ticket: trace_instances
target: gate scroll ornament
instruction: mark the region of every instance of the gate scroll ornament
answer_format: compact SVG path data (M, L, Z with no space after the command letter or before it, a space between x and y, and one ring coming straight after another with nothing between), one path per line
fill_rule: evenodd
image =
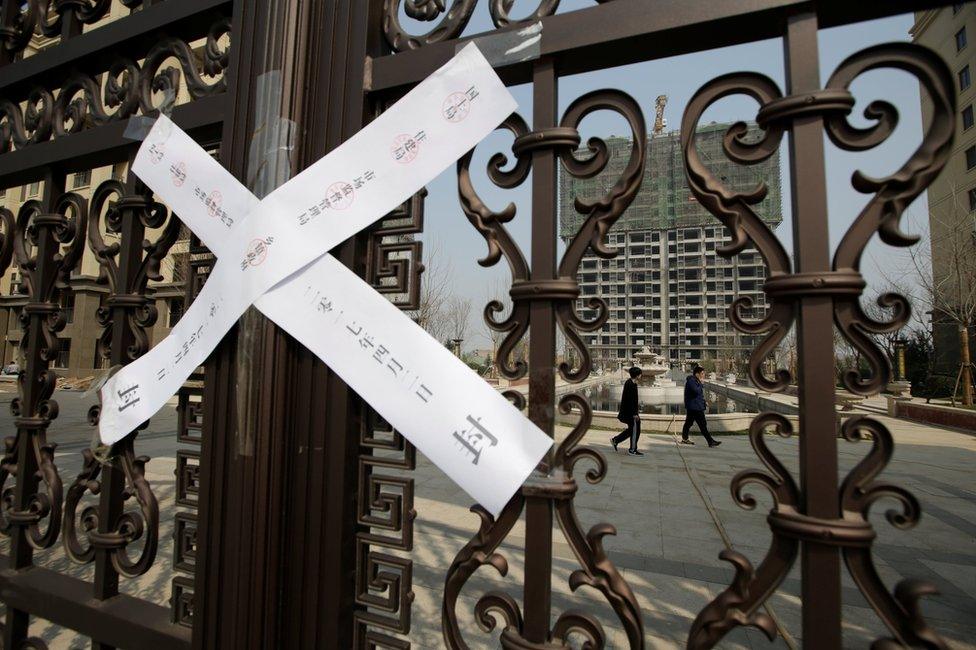
M77 30L81 24L91 25L102 19L111 7L111 0L52 0L26 0L14 16L11 24L0 30L0 42L5 50L12 52L19 52L26 48L34 34L38 32L48 37L55 37L61 35L67 18L69 23L77 23L71 27ZM123 0L123 4L130 7L142 4L141 0L135 2Z
M221 39L230 33L230 18L220 18L211 24L207 34L201 63L186 41L173 37L161 37L146 54L141 63L124 56L115 58L105 75L104 91L100 75L73 71L55 91L42 85L31 86L24 109L19 102L0 96L0 154L9 151L12 145L20 149L114 122L125 120L140 112L144 115L172 112L182 83L191 100L217 95L227 90L227 78L225 72L229 64L230 50L221 46ZM163 65L174 59L179 63L179 68ZM0 41L5 37L0 30Z
M40 33L47 37L56 37L63 34L65 23L69 23L69 29L80 31L81 25L95 25L105 17L111 8L112 0L24 0L17 9L9 25L0 28L0 46L9 52L20 52L26 48L35 34ZM121 4L131 10L159 0L120 0Z
M384 0L383 13L383 30L387 41L395 52L417 49L435 43L451 40L459 37L467 26L480 0L454 0L448 10L445 0ZM561 0L536 0L536 8L531 14L519 19L512 18L510 14L516 0L488 0L487 4L493 25L498 28L529 24L556 13ZM440 20L430 31L420 36L408 34L399 20L399 10L402 4L406 15L415 20L429 22ZM598 4L608 3L614 0L594 0Z
M596 137L588 140L586 158L575 157L581 141L578 126L591 111L612 110L623 116L631 128L634 146L621 176L605 196L592 202L577 198L575 208L588 217L569 244L553 280L534 279L526 259L504 225L517 214L513 203L498 213L485 206L472 185L470 170L473 150L458 162L459 199L464 213L488 244L488 254L478 264L491 267L504 256L514 278L510 292L513 303L512 313L502 321L495 316L504 308L499 301L488 302L483 315L490 329L506 333L496 355L499 373L512 380L525 376L530 368L524 361L511 362L512 351L529 330L531 316L538 305L551 310L566 338L579 354L578 368L563 362L557 370L566 381L580 382L589 375L592 358L577 332L598 330L609 316L604 300L590 297L587 306L597 312L592 321L581 318L574 307L580 293L575 274L588 247L601 257L612 258L618 253L605 244L606 233L637 195L643 174L646 152L646 127L640 107L628 94L614 90L599 90L581 96L568 107L559 126L530 130L525 120L515 113L501 125L516 136L512 148L517 160L509 171L502 169L509 163L504 153L493 154L486 173L495 185L509 190L524 182L539 156L557 157L572 176L589 179L604 170L609 159L606 143ZM565 415L576 409L582 414L578 423L496 519L478 505L471 510L481 518L478 534L457 554L446 576L442 614L442 629L446 645L452 648L468 648L457 621L457 602L467 580L483 565L492 565L503 577L508 571L507 560L496 551L530 501L551 504L566 539L581 567L570 575L569 584L574 591L585 584L600 591L619 618L632 648L644 648L642 617L635 596L603 549L602 538L617 531L610 523L596 524L585 534L572 505L578 486L572 471L584 457L595 465L586 472L586 480L594 485L604 478L607 468L604 456L594 449L576 446L591 424L592 412L587 400L575 393L560 399L558 409ZM475 609L477 624L487 633L496 627L496 614L506 622L500 638L503 648L565 648L574 634L584 640L585 647L604 648L606 636L599 622L589 614L575 610L563 612L549 631L543 642L526 638L524 614L511 596L501 592L491 592L480 597ZM556 215L533 214L533 238L551 236L549 228L535 225ZM533 340L533 346L542 346L552 360L555 356L554 341ZM526 405L522 396L508 395L520 408ZM527 569L526 582L541 579ZM544 263L532 260L546 274ZM535 396L530 387L530 407ZM548 589L548 575L541 578ZM542 398L553 400L551 392Z
M128 188L116 180L104 181L93 194L87 239L100 266L99 281L108 285L109 293L104 305L96 313L97 322L104 328L98 344L98 353L114 366L131 362L149 350L147 330L157 322L158 314L153 298L147 295L148 280L161 281L160 265L179 236L181 224L135 177L130 177ZM158 544L159 509L157 500L144 476L147 457L136 456L134 446L137 430L112 447L109 459L100 458L90 449L83 450L84 466L69 490L65 501L64 544L67 555L74 561L83 564L95 561L98 549L102 551L116 573L129 577L141 576L153 565ZM86 491L100 496L99 506L86 506L80 514L81 531L88 540L83 543L76 524L77 510ZM140 539L145 539L137 560L131 560L126 551L128 545ZM106 244L102 235L102 219L107 232L119 235L120 243ZM139 511L123 512L123 504L135 496ZM96 405L89 410L89 423L97 425L100 407ZM145 240L146 229L161 229L155 240Z
M875 232L889 246L910 246L919 238L902 233L898 222L903 211L934 179L948 160L955 126L955 98L952 75L938 56L921 46L897 43L867 48L842 61L823 89L784 97L773 80L759 74L739 73L716 78L700 89L686 108L681 131L689 187L698 200L729 229L731 241L718 251L728 258L752 244L764 256L770 272L764 288L772 304L765 318L755 322L741 312L752 305L742 298L731 306L728 316L740 331L767 335L752 353L749 372L754 383L765 390L781 391L791 382L790 372L780 368L774 378L765 377L761 365L795 322L803 326L801 308L805 300L830 298L835 327L869 362L872 375L864 380L853 370L841 378L848 391L863 395L877 394L892 377L888 361L871 336L897 330L908 321L911 306L905 297L888 292L877 303L891 311L891 319L884 323L865 315L859 300L866 284L860 273L860 257ZM856 128L846 120L856 101L847 89L860 74L879 68L897 68L918 77L933 101L933 114L920 147L898 171L881 179L870 178L859 171L852 177L855 190L874 195L849 228L836 250L830 271L814 272L793 268L783 246L750 206L765 198L765 186L737 194L721 184L700 159L695 148L695 126L708 106L730 94L746 94L760 103L757 121L766 133L758 142L745 141L746 124L734 124L725 135L725 151L731 160L746 165L761 162L778 149L784 133L811 116L820 117L831 141L842 150L863 151L883 143L896 127L897 110L881 100L869 104L864 115L875 123L867 128ZM758 569L741 553L726 549L720 556L736 567L733 583L699 613L688 636L688 648L712 648L734 627L745 625L757 627L773 640L777 630L772 619L758 610L783 582L803 545L814 543L833 547L842 554L851 578L894 637L875 641L876 650L906 646L944 649L946 645L921 616L919 598L936 592L933 586L910 578L900 582L891 595L874 567L870 549L876 534L867 516L875 500L892 497L902 509L886 511L887 521L899 528L913 527L921 517L919 503L905 488L875 480L893 456L893 437L881 422L864 416L848 419L839 430L845 441L871 440L871 449L842 482L836 505L839 518L810 516L804 506L807 496L763 440L767 428L786 438L794 434L789 420L775 413L762 413L753 420L749 434L753 448L767 469L742 471L732 479L732 497L742 508L755 509L756 499L743 490L748 483L764 486L774 498L768 518L773 542ZM819 218L817 214L803 214L803 203L793 220ZM828 431L800 431L803 436L833 435ZM826 360L805 359L810 367ZM839 608L839 600L826 606Z
M0 272L5 271L13 256L22 274L29 299L20 316L22 330L21 353L27 363L18 378L19 395L10 402L17 434L4 440L5 452L0 465L0 486L3 490L0 520L0 532L11 537L11 558L18 561L32 549L47 549L55 544L60 533L63 484L54 462L55 444L47 444L47 428L58 415L58 404L52 397L58 376L49 366L57 357L59 346L57 334L66 326L66 318L59 300L60 291L67 288L71 272L81 259L88 205L80 195L68 192L54 200L52 214L46 214L42 201L28 201L21 206L15 221L10 210L0 209L5 231L0 249ZM17 478L15 487L3 487L11 476ZM52 196L57 188L48 187L45 191Z

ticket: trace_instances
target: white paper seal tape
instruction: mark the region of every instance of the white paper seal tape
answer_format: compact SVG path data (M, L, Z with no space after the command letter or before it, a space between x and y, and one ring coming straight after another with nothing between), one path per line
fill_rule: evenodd
M552 444L552 440L477 375L361 279L324 252L393 209L490 132L516 108L515 102L473 44L348 142L260 201L176 126L162 116L140 150L133 169L220 258L199 296L170 334L147 354L115 374L101 390L102 413L99 425L103 442L115 442L156 412L210 352L241 313L252 303L316 354L402 434L490 512L497 515Z

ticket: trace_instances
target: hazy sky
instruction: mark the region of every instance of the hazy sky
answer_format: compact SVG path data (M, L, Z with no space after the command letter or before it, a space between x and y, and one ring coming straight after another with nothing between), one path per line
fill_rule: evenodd
M782 40L776 39L562 78L559 85L560 112L581 94L599 88L618 88L632 95L642 107L650 131L654 117L656 96L666 94L669 98L665 114L670 129L678 129L686 103L701 86L722 73L753 70L767 75L784 87ZM856 126L869 124L861 115L869 102L883 98L898 107L900 119L896 130L885 144L867 152L851 153L838 150L825 138L831 242L834 247L869 197L852 190L849 179L856 168L874 177L890 174L904 163L920 143L922 131L918 85L914 77L894 69L867 72L852 85L852 92L857 100L852 119ZM424 235L425 259L431 249L436 249L434 264L450 270L452 291L473 301L472 316L464 348L491 347L480 315L491 291L507 291L511 278L504 260L486 270L475 262L487 251L483 238L473 229L458 206L455 170L453 166L429 185ZM908 40L913 16L906 15L819 32L821 77L826 80L841 61L850 54L876 43ZM477 189L485 203L497 211L513 201L519 209L509 228L529 259L530 197L531 177L516 190L502 190L491 184L484 173L486 161L496 151L510 152L512 136L498 131L478 146L472 168ZM874 239L864 258L864 270L869 282L869 295L885 284L885 274L904 257ZM711 107L703 117L703 123L754 119L758 105L744 97L731 97ZM625 121L614 113L602 112L589 116L580 127L584 142L589 136L630 135ZM788 250L792 249L790 197L786 138L781 152L784 221L777 231ZM531 88L527 85L512 88L521 114L531 123ZM925 194L909 209L914 230L926 226ZM485 32L491 25L483 2L466 33ZM594 5L592 0L567 0L562 5L567 11ZM531 11L536 2L516 2L515 11ZM878 270L882 259L885 271Z

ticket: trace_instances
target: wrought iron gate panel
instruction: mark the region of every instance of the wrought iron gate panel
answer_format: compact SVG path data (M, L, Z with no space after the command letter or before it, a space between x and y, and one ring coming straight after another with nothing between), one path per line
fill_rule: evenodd
M161 518L156 495L144 475L148 458L138 455L138 429L111 448L82 450L83 468L76 477L58 474L56 450L58 405L53 397L57 376L51 368L66 319L58 294L67 288L84 255L91 254L99 266L98 280L107 290L95 318L102 329L95 353L113 367L129 363L150 349L150 330L159 318L150 281L162 281L161 265L181 233L181 222L133 176L110 179L93 188L90 201L65 189L66 174L130 162L137 145L122 135L131 117L166 112L198 138L214 140L222 119L229 51L221 41L230 32L230 1L125 1L130 14L105 24L112 2L18 2L6 0L0 12L0 184L6 186L44 180L43 198L24 203L16 216L4 210L0 271L15 263L25 278L29 299L22 316L24 361L18 382L20 395L11 405L18 431L7 439L3 465L3 532L10 536L10 552L1 575L5 600L4 648L46 647L30 633L30 617L38 616L92 638L94 647L141 646L188 648L190 639L187 577L173 581L173 610L182 612L179 625L172 623L170 609L119 592L120 580L144 575L156 562ZM34 551L60 544L72 562L95 565L91 583L34 564ZM175 566L192 573L194 516L174 513L178 535ZM23 57L35 34L58 38L52 45ZM186 432L195 427L193 409L183 398L181 424ZM192 42L205 40L199 61L191 49ZM97 406L89 414L90 424L97 425Z
M901 488L873 481L891 456L892 437L879 422L862 417L836 429L831 339L821 335L835 326L870 361L875 374L867 380L848 375L844 385L858 394L876 394L890 378L887 363L869 336L899 328L908 320L909 304L902 296L884 295L881 305L892 310L889 323L867 318L858 301L865 286L859 271L860 252L876 232L887 245L906 246L915 241L897 229L899 214L932 180L944 165L955 124L952 81L940 59L923 48L898 44L867 49L844 62L821 90L816 55L817 29L941 3L892 4L854 7L835 2L675 3L653 6L629 0L602 0L592 8L556 15L557 2L522 3L536 7L524 20L511 20L514 2L487 1L494 27L503 30L542 20L541 57L498 66L506 83L532 83L532 122L515 113L501 126L515 135L513 167L501 152L489 159L487 175L498 188L518 187L532 170L532 266L504 226L517 217L514 205L495 213L478 197L470 177L471 152L457 164L460 207L489 247L480 264L490 267L504 258L511 272L512 313L500 320L501 302L485 305L484 320L504 337L497 354L500 374L511 379L529 376L528 417L552 435L555 412L580 411L580 421L496 519L478 507L479 533L458 553L445 578L442 629L447 647L467 648L455 611L465 584L477 569L488 564L505 576L508 562L496 551L524 510L526 523L524 600L521 606L505 592L483 593L475 608L476 621L486 633L501 623L503 648L565 648L571 633L594 647L604 647L604 632L594 617L571 610L554 618L551 611L552 521L554 513L581 567L570 578L570 587L592 586L604 593L634 649L645 645L642 618L634 596L601 547L600 538L615 531L611 524L599 524L584 535L573 511L573 466L583 457L595 464L586 477L593 483L603 478L607 465L597 450L575 447L591 423L590 406L580 394L555 399L555 371L572 383L587 378L592 360L579 333L600 329L607 317L607 305L597 297L588 300L597 317L585 321L577 312L577 272L584 252L614 257L604 236L638 191L643 173L645 126L640 106L619 90L598 91L575 100L560 122L555 112L558 77L688 52L707 41L710 47L782 37L787 61L787 97L767 78L753 74L728 75L706 83L686 109L682 132L688 182L696 198L726 225L731 238L720 252L730 257L752 245L763 255L770 273L764 287L771 307L763 319L754 321L749 300L737 300L728 317L739 331L762 337L752 354L751 375L756 385L768 391L783 391L793 378L782 368L769 378L762 364L794 324L800 332L800 478L796 483L762 441L767 428L788 436L793 430L786 418L768 412L755 417L750 436L769 473L746 471L733 479L733 497L746 508L756 503L742 488L753 481L772 490L776 504L768 519L775 541L758 570L735 551L722 553L736 568L735 582L700 614L689 634L688 647L711 647L736 625L754 625L773 637L777 628L758 608L783 579L797 556L803 559L804 642L811 647L841 647L840 558L893 636L887 643L944 647L920 616L917 599L933 588L906 580L890 595L873 568L869 550L875 533L866 519L869 506L882 495L899 500L905 510L887 515L894 526L909 527L919 518L918 502ZM845 121L855 101L846 88L863 71L892 66L913 73L936 99L936 117L919 151L900 171L881 180L856 175L855 189L876 196L851 227L829 263L822 131L840 148L857 151L877 146L892 132L897 115L889 104L874 101L866 116L877 123L863 130ZM775 235L749 207L765 197L764 189L740 195L722 186L699 159L693 143L698 117L710 104L731 93L746 93L761 105L756 121L765 133L757 144L744 139L746 129L734 125L725 138L725 151L732 161L746 166L769 158L789 132L796 267ZM371 60L368 89L379 95L422 79L456 51L478 2L405 2L406 16L433 24L427 34L411 34L400 19L401 1L385 0L381 29L391 53ZM588 111L614 109L629 121L634 145L628 166L608 196L592 204L576 201L586 219L560 262L555 255L555 202L557 158L571 175L588 178L605 169L606 145L591 139L585 159L573 158L581 139L575 128ZM838 488L836 435L850 441L871 438L873 449ZM579 354L579 363L554 366L556 325ZM510 353L527 334L531 342L528 363L510 360Z
M313 1L122 0L134 13L104 25L108 0L2 0L0 12L0 187L44 181L44 195L0 216L0 271L16 263L30 295L22 317L25 360L14 405L17 433L7 438L0 468L0 530L12 538L0 581L6 613L4 648L43 647L28 626L33 615L92 637L96 646L183 648L194 647L410 647L413 506L415 450L386 426L319 362L267 322L255 328L266 347L256 364L270 379L255 400L257 446L244 454L236 445L237 334L232 333L206 366L207 384L193 383L180 392L179 493L171 610L118 592L120 579L148 572L156 559L160 515L134 432L108 452L110 464L86 451L84 471L66 479L57 472L54 356L66 315L58 297L86 249L98 260L109 295L99 314L102 352L113 366L127 363L146 352L156 315L149 284L178 235L179 223L134 177L103 183L88 202L66 188L66 174L129 160L136 145L122 137L130 117L165 111L200 141L221 146L222 159L241 179L245 177L256 78L279 67L296 90L282 100L281 116L299 125L291 167L306 166L354 133L382 108L453 56L476 9L486 9L498 34L541 20L540 57L498 66L506 84L532 83L533 115L512 115L502 127L515 134L512 169L500 153L489 161L488 178L504 190L531 180L531 265L506 228L516 210L491 211L473 190L470 153L457 164L460 210L486 241L485 267L505 260L511 270L513 313L501 320L501 304L486 304L485 320L504 336L501 374L529 378L529 399L508 395L543 430L553 434L556 413L579 412L579 420L497 519L475 506L479 531L445 569L441 625L445 646L465 649L456 607L469 579L482 566L508 571L499 547L524 511L526 526L524 602L498 591L479 595L474 617L485 633L503 623L503 648L565 648L571 637L602 648L607 634L590 611L552 612L553 520L559 524L578 564L569 586L595 588L615 614L632 648L644 648L645 632L637 599L601 545L613 523L583 529L574 511L579 460L588 460L587 482L602 481L608 466L598 451L579 445L593 416L587 401L576 393L556 400L556 376L576 384L586 378L593 362L579 333L597 330L607 318L607 304L595 297L585 305L597 315L588 320L579 313L577 271L586 251L610 259L606 233L639 191L646 155L643 108L619 89L590 92L556 113L560 77L727 45L783 37L788 73L785 91L763 76L745 73L708 80L686 109L682 129L689 187L731 233L726 255L754 245L770 268L764 290L773 306L762 321L749 320L747 303L734 304L728 316L738 329L764 337L753 354L752 379L765 390L782 390L791 379L783 370L766 377L761 362L791 326L798 326L800 345L800 475L795 480L764 443L763 432L793 433L787 420L768 412L753 420L750 440L766 468L732 478L733 497L746 508L756 504L743 487L756 482L773 492L772 547L758 568L736 553L723 554L737 569L733 584L701 612L689 632L688 647L711 648L739 624L776 631L759 608L801 558L805 644L818 648L840 647L840 559L892 635L876 646L945 647L920 615L918 599L932 587L906 580L889 593L872 565L869 508L882 495L903 505L888 520L905 528L919 519L918 502L902 488L875 480L892 455L892 436L879 422L863 417L836 428L830 343L815 336L835 326L872 364L872 378L845 377L850 391L876 393L889 373L869 334L898 328L908 317L908 300L889 294L890 322L871 321L861 310L860 254L875 232L890 246L913 243L898 227L898 215L942 169L953 130L956 99L943 62L921 48L899 45L870 48L843 62L822 88L815 54L818 29L948 4L940 1L739 0L595 0L591 8L558 14L559 0L368 0ZM882 143L894 127L895 109L879 101L871 105L872 126L859 130L846 121L854 101L847 88L860 73L880 67L896 67L916 75L936 102L936 117L916 155L889 178L855 177L855 189L874 196L831 257L827 248L823 132L842 149L860 151ZM725 142L729 158L745 166L769 156L789 133L797 262L750 209L763 193L737 194L724 188L695 155L693 129L709 104L733 92L755 98L763 139L750 144L734 126ZM337 256L405 310L416 309L421 276L422 193L374 229L342 245ZM578 159L580 120L598 109L616 112L628 122L634 143L627 166L601 201L577 203L586 220L559 260L556 245L556 175L560 166L579 179L597 175L608 163L606 144L592 139ZM95 565L92 583L36 566L33 552L60 544L75 561ZM849 441L871 439L871 451L838 485L837 434ZM214 258L192 244L188 301L198 290ZM557 326L577 352L578 362L554 365ZM20 57L36 30L61 42L31 57ZM527 335L531 340L528 362L508 362L508 353ZM433 25L427 34L410 34L401 12ZM199 63L190 48L197 39L208 39ZM232 52L219 44L234 24ZM118 243L105 241L103 230L119 233ZM173 102L184 85L190 102Z
M906 578L890 594L876 571L870 552L875 533L867 517L873 502L883 497L895 499L903 509L886 511L888 522L903 529L915 526L921 513L917 499L902 487L875 481L893 455L894 439L882 423L868 417L851 418L839 426L834 408L834 376L832 338L823 335L833 326L870 361L871 377L863 378L854 370L842 377L847 390L862 395L875 395L892 379L889 361L869 335L898 330L908 321L911 307L905 297L891 292L880 296L877 303L891 311L891 319L882 323L864 313L859 300L867 284L860 273L860 257L875 233L889 246L910 246L919 239L898 229L902 212L934 179L948 160L955 127L955 94L951 72L939 56L920 46L896 43L867 48L843 60L821 90L816 59L817 16L803 13L789 20L785 42L789 95L783 96L774 81L757 74L728 75L706 84L689 103L681 126L686 168L692 193L731 231L731 241L720 253L729 257L752 243L771 267L764 289L774 305L762 321L751 321L740 314L744 303L732 304L729 317L740 331L767 335L753 352L749 372L757 386L781 392L793 378L782 368L773 380L763 375L763 361L795 322L799 331L800 443L800 479L798 483L762 440L768 427L785 438L795 433L788 419L771 412L757 415L750 428L751 444L767 469L743 471L732 479L732 496L741 507L753 509L757 501L743 489L753 483L770 490L775 505L767 518L774 537L769 552L757 569L740 553L724 550L722 556L737 569L733 584L700 613L689 634L689 648L710 648L735 626L752 624L774 639L777 627L759 608L785 578L799 554L802 562L804 641L815 647L841 647L840 557L865 598L893 635L877 641L877 647L947 647L921 615L918 599L936 591L932 585ZM855 128L846 120L856 102L847 88L861 73L884 67L898 68L915 75L933 100L933 117L916 152L897 172L877 180L857 171L852 181L856 190L874 196L849 227L829 262L822 130L840 148L856 152L878 146L890 136L897 121L897 110L885 101L872 102L864 114L875 123L867 128ZM784 133L790 132L796 265L792 265L775 236L749 207L764 198L762 186L748 194L730 192L708 169L694 150L694 129L705 108L722 97L739 92L751 96L761 105L756 120L767 132L762 142L747 144L736 126L726 134L726 153L739 164L755 164L776 150ZM869 454L837 485L837 435L847 441L872 440Z
M646 129L642 113L636 102L623 92L612 90L590 92L572 103L556 126L556 77L552 61L543 59L536 64L534 130L516 113L503 125L516 136L512 149L518 161L510 172L500 171L506 160L497 155L489 161L488 175L499 187L512 188L522 183L533 172L532 267L503 225L516 216L513 204L500 214L487 209L472 187L469 169L473 151L458 163L459 194L462 208L473 226L486 238L488 255L478 262L487 267L505 258L512 273L512 313L501 323L494 316L502 307L494 301L485 307L485 318L490 328L506 334L498 349L499 373L513 380L529 374L529 417L545 431L554 432L555 358L555 328L557 324L580 355L579 367L563 362L557 370L566 381L579 382L588 377L592 359L577 332L599 329L608 317L605 301L595 297L587 305L598 313L592 321L582 320L575 308L580 292L575 278L585 251L591 246L602 257L613 258L617 252L605 246L604 235L635 197L644 172ZM598 483L606 473L606 461L597 450L575 446L590 426L591 410L588 401L576 393L562 398L557 406L564 415L578 408L581 421L545 461L546 469L536 473L496 521L478 508L482 526L476 538L461 551L448 571L444 596L445 642L451 647L467 647L457 623L456 602L466 580L480 564L491 564L504 575L507 561L495 552L524 507L526 514L526 562L525 615L511 598L501 593L487 594L478 604L479 619L486 630L493 627L488 613L499 612L509 626L502 632L503 644L515 647L523 643L566 643L570 634L580 634L597 648L605 644L604 632L595 617L576 611L562 613L550 631L551 532L554 514L581 567L569 577L573 590L585 584L598 589L611 604L633 647L643 647L643 627L637 599L603 550L601 538L616 531L611 524L598 524L584 534L572 505L577 486L572 469L584 457L597 465L586 474L589 483ZM588 113L599 110L616 111L629 122L634 144L627 165L607 195L594 202L578 202L578 210L588 216L556 267L556 159L574 176L590 178L604 169L609 159L604 141L589 139L589 157L581 161L573 155L581 141L577 126ZM513 348L528 333L532 342L529 363L508 361Z

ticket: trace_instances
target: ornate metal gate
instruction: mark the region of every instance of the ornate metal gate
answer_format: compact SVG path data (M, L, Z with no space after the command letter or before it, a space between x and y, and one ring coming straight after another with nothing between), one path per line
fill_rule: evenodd
M350 137L392 100L453 56L478 0L343 0L256 2L220 0L120 0L132 14L90 30L115 5L107 0L3 0L0 30L0 188L43 181L43 195L14 213L4 211L0 269L15 263L24 277L22 368L13 412L18 430L5 441L1 530L11 538L0 579L6 648L44 647L29 631L32 615L89 636L97 647L218 648L323 647L410 648L411 562L383 549L412 549L413 479L386 470L412 469L416 458L408 443L384 426L330 371L258 314L248 313L209 361L202 375L180 395L180 440L190 446L177 457L177 530L171 610L119 592L119 580L147 573L156 559L161 514L133 433L101 458L86 450L82 471L65 491L58 467L54 359L65 319L60 297L88 244L107 292L97 317L103 329L99 351L117 366L144 354L158 314L149 281L160 278L160 262L181 237L179 223L134 177L104 182L87 201L65 187L68 173L128 161L136 145L123 136L129 116L165 111L201 142L219 147L220 160L257 192L266 191ZM590 459L589 483L601 481L607 465L598 451L577 445L591 423L588 402L576 394L555 401L555 374L579 383L591 372L591 358L580 334L602 327L608 306L596 297L583 304L595 317L581 317L576 272L586 251L611 258L606 233L635 197L644 174L645 108L619 89L586 93L557 115L559 77L731 44L782 36L787 64L787 88L750 72L703 80L681 123L686 172L693 193L729 230L725 256L753 245L767 261L770 312L753 323L736 303L728 316L738 329L764 337L752 355L751 379L767 391L783 390L791 379L784 369L765 377L762 362L793 324L799 339L800 475L796 481L764 445L763 432L793 433L785 418L763 413L752 423L751 442L768 471L744 472L731 481L739 504L755 505L742 486L756 482L773 492L772 547L759 568L728 552L737 574L732 585L700 613L689 633L688 647L711 648L733 627L752 624L773 637L776 628L759 610L799 556L802 570L804 643L815 649L841 647L840 559L892 635L877 647L944 647L919 614L918 599L930 588L907 580L890 595L872 565L868 508L880 496L896 497L905 508L888 519L907 527L919 518L918 502L902 488L874 481L892 454L892 435L870 418L836 423L830 331L832 324L871 362L871 378L846 377L849 391L877 393L891 372L869 335L901 326L910 308L904 297L888 295L893 321L875 322L861 311L860 255L874 233L894 247L913 243L897 226L902 209L924 190L945 163L954 130L955 100L951 76L942 61L923 48L900 44L870 48L844 61L821 88L817 59L817 29L948 3L934 1L857 3L828 0L683 1L599 0L586 9L556 15L559 0L544 0L524 19L512 20L513 0L485 0L498 32L542 21L540 56L499 65L505 83L532 83L533 115L512 115L503 126L515 135L512 170L493 156L488 176L500 188L514 188L532 177L531 264L505 228L515 211L491 212L470 181L471 154L457 164L459 207L488 244L483 264L509 263L513 313L498 321L501 304L487 304L484 318L504 336L500 359L529 335L529 361L500 365L507 378L528 377L529 398L511 397L542 430L553 433L556 413L580 412L579 422L496 520L480 509L480 530L444 571L443 643L452 648L468 647L457 621L458 601L474 571L487 564L504 573L507 561L496 551L524 511L526 528L524 603L498 592L480 595L475 614L487 631L503 620L501 644L510 648L564 648L572 635L603 648L606 634L590 612L552 612L553 521L559 524L578 562L570 587L595 587L615 613L631 647L644 647L645 631L636 597L601 545L613 522L583 530L574 512L577 461ZM887 179L855 178L855 189L875 196L829 256L822 133L843 149L859 151L881 144L895 127L895 109L880 101L871 105L871 128L855 128L846 120L854 101L847 88L862 71L896 67L916 76L934 100L935 116L916 154ZM736 92L756 99L763 138L751 143L737 126L725 138L727 156L743 166L765 160L789 133L796 262L751 209L764 193L736 194L713 175L694 150L695 125L709 104ZM419 195L376 227L342 246L336 256L409 310L417 306L421 246L402 237L423 229L423 195ZM556 181L559 164L573 177L591 178L608 164L606 144L591 139L587 158L576 158L581 119L595 110L616 111L630 124L634 145L624 170L604 198L578 204L584 224L557 260ZM95 564L90 582L35 565L34 552L62 542L73 562ZM872 440L872 451L838 486L837 437ZM187 294L191 300L213 259L191 240ZM554 366L557 326L576 349L577 362ZM400 11L434 25L426 35L410 35L401 24ZM22 58L36 31L61 40L50 48Z

